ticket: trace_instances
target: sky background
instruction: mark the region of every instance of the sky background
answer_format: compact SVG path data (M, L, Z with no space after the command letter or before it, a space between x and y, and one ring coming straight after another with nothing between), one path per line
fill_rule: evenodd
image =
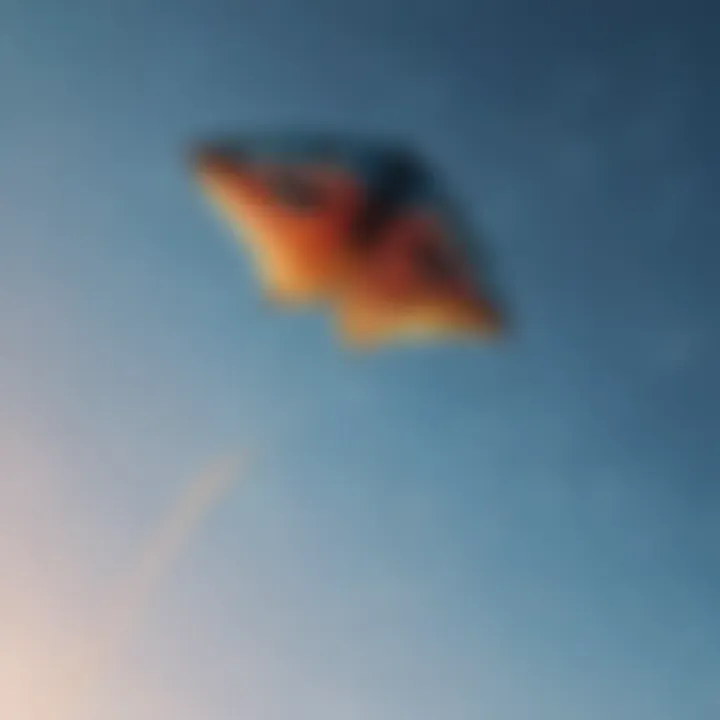
M92 720L455 720L710 720L720 717L720 321L718 11L713 2L619 1L331 0L0 0L0 716L9 720L55 720L68 692L65 674L92 638L118 579L130 568L161 514L190 478L223 453L246 450L251 460L241 482L200 527L99 690ZM439 162L496 256L495 280L512 304L518 330L502 346L411 348L355 359L339 349L322 315L271 313L263 307L249 265L196 190L185 165L188 144L224 131L292 126L402 135Z

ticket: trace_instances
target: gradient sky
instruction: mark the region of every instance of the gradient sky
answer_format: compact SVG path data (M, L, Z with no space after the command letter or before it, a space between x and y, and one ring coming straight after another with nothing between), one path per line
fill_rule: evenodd
M9 720L48 720L63 701L64 673L93 635L96 619L165 508L193 475L222 453L247 450L252 460L242 481L198 531L100 690L93 720L470 720L714 720L720 716L720 318L718 20L717 3L649 1L315 0L4 0L0 1L0 716ZM185 165L188 142L222 131L281 126L402 134L441 163L497 257L496 277L519 319L516 335L501 347L404 349L353 360L337 347L321 315L278 315L263 309L249 266L196 191Z

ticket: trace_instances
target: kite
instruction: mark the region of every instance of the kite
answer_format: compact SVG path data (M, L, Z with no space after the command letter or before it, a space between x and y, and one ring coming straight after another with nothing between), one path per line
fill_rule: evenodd
M339 335L349 346L368 349L397 342L470 338L491 338L503 328L499 309L474 278L467 255L461 251L458 228L447 208L429 201L430 175L411 153L386 148L356 152L343 151L341 143L326 140L302 143L291 152L264 151L250 142L207 144L193 153L193 173L212 204L216 206L254 260L266 298L285 308L322 305L332 310Z

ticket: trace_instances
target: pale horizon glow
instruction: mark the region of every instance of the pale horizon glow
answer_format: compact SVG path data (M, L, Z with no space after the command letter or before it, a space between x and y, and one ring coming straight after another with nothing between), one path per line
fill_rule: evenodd
M237 481L240 465L237 456L218 459L200 473L193 475L158 521L139 555L130 565L129 573L101 595L110 598L109 607L99 608L87 618L87 622L70 632L43 619L53 614L52 597L67 590L55 584L69 581L55 568L55 579L36 575L31 594L20 593L11 603L0 594L0 614L3 618L0 648L0 717L18 720L77 720L81 717L97 717L103 713L98 694L103 684L122 663L124 648L133 641L151 607L153 598L199 527ZM32 477L16 469L13 483L49 487L53 476L39 473ZM21 573L31 569L20 566L16 569L2 567L4 584L19 583ZM13 545L13 536L8 534L3 538L8 547ZM25 542L33 543L31 535ZM26 511L33 512L32 505Z

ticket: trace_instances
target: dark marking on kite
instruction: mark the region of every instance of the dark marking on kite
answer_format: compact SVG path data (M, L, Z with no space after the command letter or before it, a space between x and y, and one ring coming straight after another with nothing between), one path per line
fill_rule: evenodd
M447 254L433 242L434 238L430 237L426 239L421 239L414 245L413 254L413 259L418 269L424 277L431 281L442 281L454 275L456 269Z
M372 178L368 186L366 201L358 216L353 232L354 243L365 250L375 246L382 234L382 230L391 222L398 217L405 208L416 190L420 178L419 169L414 162L403 154L398 153L387 158L376 171L376 177Z
M323 195L319 188L310 180L298 172L287 171L274 171L269 178L269 186L275 198L286 207L303 212L317 210L323 203Z

